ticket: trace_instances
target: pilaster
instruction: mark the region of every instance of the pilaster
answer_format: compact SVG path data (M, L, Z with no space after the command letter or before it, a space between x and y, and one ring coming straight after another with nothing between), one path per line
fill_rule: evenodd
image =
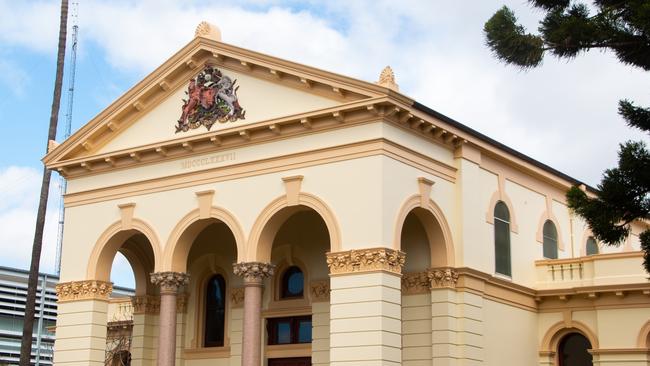
M103 281L87 280L59 283L56 287L58 299L57 334L54 350L54 364L59 365L70 365L77 364L104 366L106 343L108 299L112 290L112 283Z
M432 361L432 352L431 303L431 294L427 272L408 273L403 274L402 281L402 366L418 366L425 365L430 366Z
M144 295L146 296L135 296L131 298L133 309L133 323L132 346L131 353L133 366L146 366L155 365L156 357L156 349L158 342L158 328L160 301L159 296Z
M327 253L327 263L330 270L330 366L346 365L401 365L401 270L405 260L404 253L386 248L366 249L331 253Z
M309 289L312 306L312 365L317 366L329 366L330 332L330 280L323 280L321 281L311 281Z

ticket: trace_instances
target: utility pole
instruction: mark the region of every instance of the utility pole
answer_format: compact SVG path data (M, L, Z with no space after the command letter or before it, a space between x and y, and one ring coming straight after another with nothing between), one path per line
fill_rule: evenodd
M32 349L33 331L35 312L35 301L38 282L40 260L42 248L43 231L45 220L51 175L51 171L44 166L43 169L43 175L33 243L27 295L26 300L21 346L20 366L30 366L31 353ZM50 142L55 140L56 136L61 96L62 83L64 67L67 32L68 0L61 0L60 25L58 47L56 73L49 127L48 134L48 139L46 142L46 152Z
M69 70L70 74L68 82L66 120L63 141L67 140L71 133L74 93L76 69L76 64L78 33L79 27L77 24L77 11L78 3L74 2L72 4L70 17L72 21L72 36L70 64ZM59 212L55 266L56 274L60 276L63 234L64 228L65 209L63 197L67 189L67 180L61 175L59 176L60 182L60 195Z

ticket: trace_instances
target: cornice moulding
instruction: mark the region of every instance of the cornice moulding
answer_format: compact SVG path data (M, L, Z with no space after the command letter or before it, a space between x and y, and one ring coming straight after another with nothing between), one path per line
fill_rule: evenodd
M69 179L98 173L185 158L197 155L300 136L307 133L322 132L380 120L410 129L409 125L402 125L397 121L398 117L391 113L393 103L385 97L349 103L326 109L245 125L233 127L189 137L120 150L108 153L48 163L48 168L57 170ZM437 140L431 134L427 135L417 125L413 131L450 149L456 147L457 141L447 141ZM424 123L433 126L433 122L428 121ZM270 126L276 126L272 131ZM192 150L186 147L192 145Z
M385 139L371 140L308 151L254 160L201 170L189 172L183 172L165 177L134 181L111 186L69 193L64 198L64 204L68 207L121 198L136 196L142 194L166 191L175 189L248 177L270 172L281 172L300 167L307 167L370 156L383 155L412 166L432 175L448 181L454 183L456 179L456 168L444 164Z

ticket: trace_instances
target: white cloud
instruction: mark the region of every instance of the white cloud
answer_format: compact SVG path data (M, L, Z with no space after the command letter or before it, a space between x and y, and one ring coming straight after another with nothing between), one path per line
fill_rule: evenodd
M0 0L0 12L3 16L0 22L0 43L7 45L17 45L30 48L42 52L54 51L57 45L59 22L60 2L54 1L37 1L33 2L19 1Z
M2 239L0 239L0 250L3 254L0 258L0 265L29 269L34 235L34 231L42 177L41 172L29 167L10 166L0 169L0 232L2 232ZM51 185L46 220L40 266L40 272L54 273L55 268L56 244L59 199L58 192L58 181L53 179Z
M16 97L21 97L25 96L26 88L29 78L27 73L17 64L5 58L0 59L0 85L2 85ZM0 57L2 57L1 53Z

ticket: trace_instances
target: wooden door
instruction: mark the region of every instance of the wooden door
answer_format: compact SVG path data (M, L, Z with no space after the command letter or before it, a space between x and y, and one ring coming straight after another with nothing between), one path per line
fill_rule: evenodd
M301 358L293 358L271 359L268 360L268 366L311 366L311 357L303 357Z

